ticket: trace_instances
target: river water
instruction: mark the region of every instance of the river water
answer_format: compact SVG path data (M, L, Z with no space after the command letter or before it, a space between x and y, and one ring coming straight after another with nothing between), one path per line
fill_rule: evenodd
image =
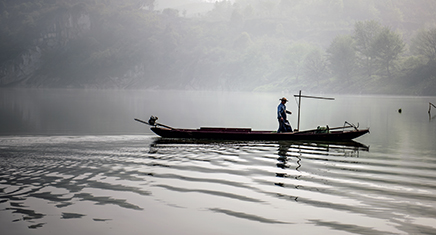
M346 96L333 95L335 101L303 99L302 104L300 129L309 129L320 125L341 126L347 121L371 130L371 133L357 139L354 144L292 142L184 140L162 139L152 134L145 125L135 122L133 118L147 119L151 115L159 116L159 122L175 127L196 128L203 126L247 127L257 130L276 130L277 126L275 110L282 95L291 100L286 106L294 113L289 117L294 129L297 125L296 104L292 96L298 91L287 94L159 91L31 90L2 89L0 95L0 225L3 234L343 234L436 234L436 108L428 114L429 102L436 103L436 97Z

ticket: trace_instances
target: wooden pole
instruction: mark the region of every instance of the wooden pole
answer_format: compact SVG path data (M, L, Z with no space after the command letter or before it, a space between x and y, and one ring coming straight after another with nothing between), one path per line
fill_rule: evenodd
M301 100L301 89L299 92L298 98L299 96L298 107L298 118L297 131L301 130L300 129L300 116Z
M429 108L428 112L429 114L431 110L431 106L435 107L436 109L436 106L430 102L429 103Z

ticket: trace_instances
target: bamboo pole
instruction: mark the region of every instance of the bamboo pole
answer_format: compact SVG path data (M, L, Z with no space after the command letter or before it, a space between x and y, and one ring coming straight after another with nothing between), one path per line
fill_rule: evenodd
M299 96L298 109L298 120L297 131L301 130L300 129L300 116L301 100L301 90L300 89L299 94L298 98Z
M436 106L430 102L429 103L429 108L428 113L432 112L431 111L431 110L432 105L435 109L436 107Z

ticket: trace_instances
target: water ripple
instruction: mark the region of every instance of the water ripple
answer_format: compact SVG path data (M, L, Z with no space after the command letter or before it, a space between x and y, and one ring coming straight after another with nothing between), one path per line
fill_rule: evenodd
M28 229L39 230L52 226L53 217L65 220L83 220L92 215L92 221L110 223L120 220L116 214L95 214L97 207L107 210L111 208L121 214L126 210L139 213L148 213L150 205L162 204L176 210L194 210L211 217L219 215L238 220L273 225L309 224L335 231L358 234L405 234L417 231L430 234L434 227L436 192L434 171L436 167L435 161L424 154L421 159L386 154L381 152L372 153L367 146L357 143L328 143L276 142L200 141L182 141L131 136L107 137L32 137L14 138L1 141L0 164L0 212L17 222L27 222ZM38 205L42 202L52 209L42 209ZM373 224L380 225L376 229Z

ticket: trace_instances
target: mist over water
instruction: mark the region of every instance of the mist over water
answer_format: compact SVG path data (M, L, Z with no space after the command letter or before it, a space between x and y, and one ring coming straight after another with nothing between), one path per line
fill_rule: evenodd
M285 96L291 101L286 105L293 113L290 118L291 124L296 127L296 105L292 97L297 91L285 94L213 92L50 90L2 90L0 100L1 121L0 154L0 226L8 229L6 234L85 234L91 231L108 234L269 234L433 234L436 228L435 186L436 150L434 143L436 136L436 109L428 113L428 102L436 103L434 97L343 96L321 95L337 98L333 101L303 99L302 104L301 129L312 129L319 125L342 126L345 120L357 124L363 128L370 127L371 133L357 139L355 145L324 143L244 141L178 140L162 139L152 134L145 125L135 122L133 118L148 120L149 115L159 116L159 122L175 127L196 128L203 126L248 127L258 130L277 130L275 111L281 97Z
M298 90L282 93L238 92L184 91L122 90L99 90L59 89L2 89L0 96L0 123L2 124L1 135L78 134L136 134L151 133L145 125L133 121L133 117L146 120L152 115L159 116L158 122L175 127L184 128L197 128L201 126L248 127L254 130L276 130L278 125L276 119L276 111L280 98L284 96L291 100L286 104L288 109L294 113L288 117L293 127L297 128L297 102L293 96L298 94ZM427 112L429 102L436 103L434 97L363 96L355 96L320 94L308 94L303 91L303 95L316 95L335 98L335 101L310 99L303 99L301 109L301 130L315 128L320 125L341 126L347 121L365 128L370 127L372 132L387 133L396 130L402 129L410 134L417 133L411 130L422 127L422 131L428 131L428 122L434 121ZM436 115L433 107L432 115ZM400 107L403 112L398 114Z

